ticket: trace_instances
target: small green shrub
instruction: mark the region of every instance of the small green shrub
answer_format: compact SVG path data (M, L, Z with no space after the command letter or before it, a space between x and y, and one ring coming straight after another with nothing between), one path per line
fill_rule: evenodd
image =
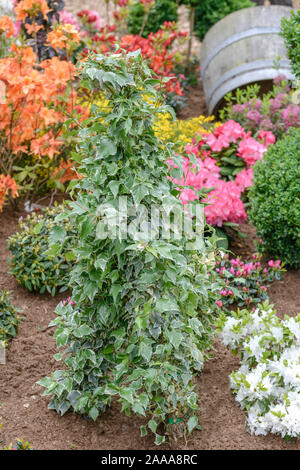
M250 217L257 231L258 236L262 238L261 249L291 266L300 268L300 130L293 130L285 137L269 148L264 160L258 161L254 168L254 184L249 190L249 198L251 206Z
M176 23L178 19L177 10L177 6L175 2L171 0L156 0L154 8L150 10L144 29L142 36L147 38L151 32L155 33L159 30L161 25L166 21L176 21ZM128 31L132 34L138 35L142 29L145 13L145 9L143 4L138 1L138 2L130 6L127 22L128 27Z
M282 18L282 22L281 35L285 40L285 45L286 43L288 57L291 63L291 66L296 78L300 80L300 10L296 11L298 12L292 11L290 19Z
M15 337L17 333L18 326L21 320L21 319L18 315L21 309L16 308L11 302L10 292L0 290L0 346L2 345L6 346L9 339Z
M32 450L31 445L30 446L29 442L25 441L22 439L17 439L16 442L16 446L12 446L14 445L11 443L9 445L2 447L0 447L0 451L17 450ZM0 431L2 427L2 426L1 422L0 425ZM1 440L0 442L2 443L3 441Z
M20 230L9 238L8 243L8 247L12 254L12 257L9 262L10 268L10 273L15 277L19 284L31 291L38 291L43 294L46 290L54 296L57 290L62 291L67 290L69 282L69 274L74 258L72 247L75 239L75 230L71 226L69 220L62 216L59 220L59 227L55 221L55 217L63 213L63 206L59 206L54 208L49 209L44 213L40 214L34 213L21 220L19 224ZM64 237L64 244L60 243L60 237ZM49 243L53 243L49 251Z
M201 0L195 9L195 33L198 38L202 41L204 37L210 28L220 20L229 14L244 8L251 7L255 5L249 0Z

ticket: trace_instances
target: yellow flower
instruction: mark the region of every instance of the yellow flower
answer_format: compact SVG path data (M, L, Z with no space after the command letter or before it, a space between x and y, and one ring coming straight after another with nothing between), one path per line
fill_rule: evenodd
M220 124L214 122L214 116L205 117L201 115L197 117L184 120L177 119L174 121L170 114L158 114L154 127L156 136L165 143L169 142L174 143L176 152L181 152L186 144L191 144L196 134L212 132L214 128Z

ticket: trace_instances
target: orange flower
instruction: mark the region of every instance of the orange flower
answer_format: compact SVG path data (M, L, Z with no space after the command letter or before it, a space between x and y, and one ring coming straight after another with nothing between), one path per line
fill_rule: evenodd
M24 23L26 24L24 25L26 29L28 34L31 35L36 33L44 26L38 24L34 22L33 24Z
M21 0L15 7L16 19L18 20L25 21L26 17L35 18L40 14L38 13L42 13L45 19L47 19L47 14L50 10L48 7L47 1L45 0Z
M11 192L11 196L15 199L18 195L18 186L15 182L13 178L9 176L10 175L4 176L2 173L0 176L0 212L2 212L3 206L5 201L5 197Z
M70 161L71 160L67 160L67 162L62 162L59 167L55 170L53 174L54 178L60 175L59 182L63 183L63 184L69 181L71 181L75 179L80 179L83 177L76 169L76 165L75 163Z
M68 50L72 47L72 43L78 44L80 41L80 37L77 30L75 26L70 24L60 24L47 35L47 39L49 43L55 50L60 49L64 49Z
M12 20L7 16L2 16L4 17L0 17L0 34L5 33L6 33L6 36L9 37L13 36L14 32L14 26Z

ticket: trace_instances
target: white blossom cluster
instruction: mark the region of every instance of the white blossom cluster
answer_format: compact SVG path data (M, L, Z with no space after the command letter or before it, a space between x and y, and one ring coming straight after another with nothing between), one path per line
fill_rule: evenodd
M239 349L241 353L241 367L230 375L230 383L237 400L242 408L247 410L248 414L247 422L251 433L257 435L265 435L269 433L279 434L284 438L300 437L300 313L296 318L287 317L283 320L279 319L268 303L264 303L252 313L246 310L235 312L230 317L223 315L220 320L219 327L220 336L224 344L235 352Z
M13 0L0 0L0 16L7 16L5 15L11 16L14 10L14 4Z

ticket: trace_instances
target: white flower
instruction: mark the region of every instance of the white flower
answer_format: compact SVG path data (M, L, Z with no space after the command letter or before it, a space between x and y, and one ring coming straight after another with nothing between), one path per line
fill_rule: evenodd
M241 367L230 375L230 385L236 395L236 399L242 408L247 406L248 414L247 423L251 433L257 435L266 435L270 433L279 434L283 437L288 436L300 438L300 317L292 318L281 322L272 310L257 310L253 313L248 311L244 318L235 319L229 317L225 324L221 336L225 343L234 347L239 343L242 354ZM284 335L283 328L288 328L291 332L290 336ZM292 347L290 344L294 337L294 341ZM271 352L269 356L264 353ZM240 324L240 328L235 329Z
M14 5L12 0L0 0L0 15L10 15L12 14L14 9Z

